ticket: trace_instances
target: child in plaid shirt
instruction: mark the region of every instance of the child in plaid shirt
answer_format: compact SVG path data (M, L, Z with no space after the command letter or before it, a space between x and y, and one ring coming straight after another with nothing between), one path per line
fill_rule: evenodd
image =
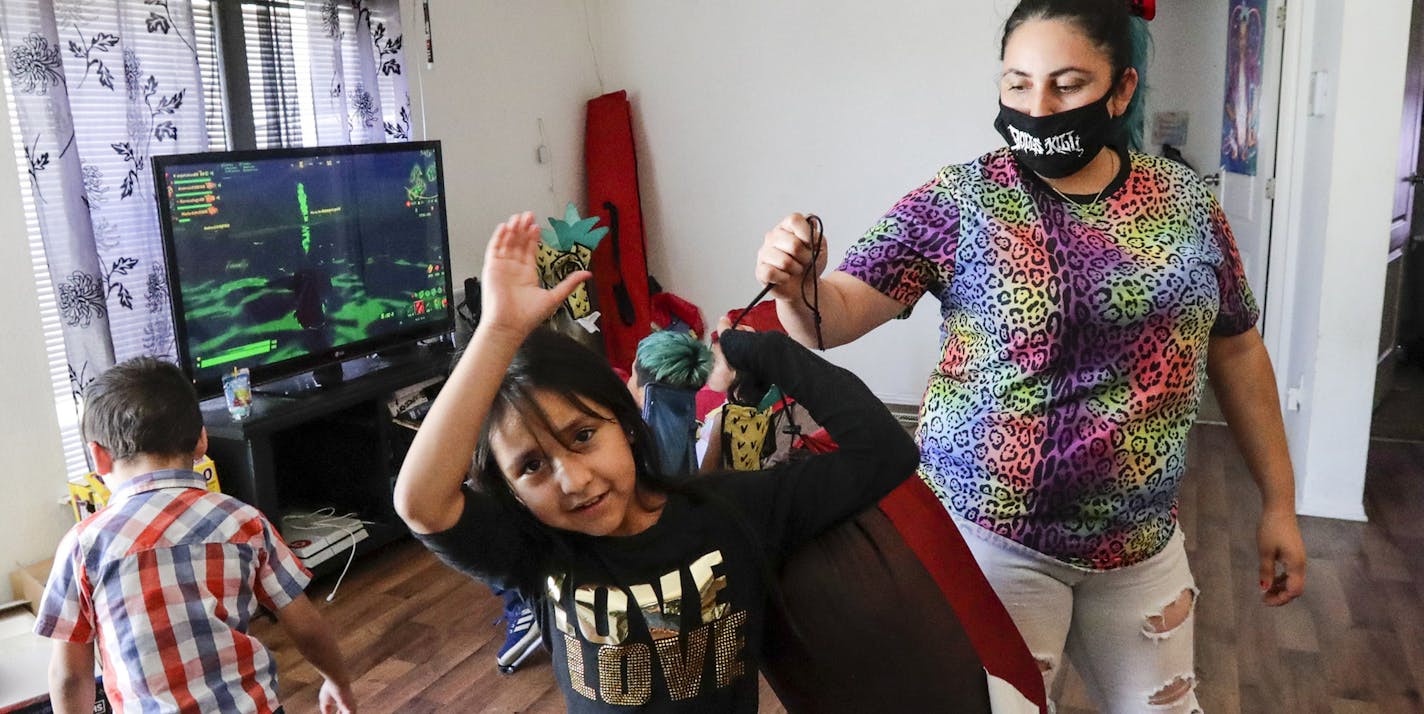
M206 451L206 435L194 389L174 365L143 356L117 365L96 379L86 390L82 428L96 467L113 493L108 506L76 525L62 540L43 596L35 631L56 640L50 667L50 690L55 712L90 712L94 701L94 643L97 639L106 693L117 712L279 712L276 658L247 631L259 605L273 611L299 650L326 679L319 694L322 713L356 711L343 660L329 626L302 591L311 576L282 541L269 521L256 509L228 496L209 492L191 464Z

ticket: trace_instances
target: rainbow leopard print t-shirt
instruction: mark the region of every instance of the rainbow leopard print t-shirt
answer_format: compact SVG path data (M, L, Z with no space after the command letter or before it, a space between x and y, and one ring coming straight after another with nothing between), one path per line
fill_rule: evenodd
M1175 528L1179 481L1185 471L1187 436L1200 403L1210 336L1240 334L1253 327L1259 315L1221 206L1187 168L1159 157L1130 153L1130 170L1117 189L1087 206L1065 201L1035 177L1027 177L1006 148L969 163L949 167L906 197L849 250L839 269L910 307L927 291L941 302L941 360L931 375L920 411L921 475L951 513L1044 554L1079 567L1103 570L1139 563L1162 549Z

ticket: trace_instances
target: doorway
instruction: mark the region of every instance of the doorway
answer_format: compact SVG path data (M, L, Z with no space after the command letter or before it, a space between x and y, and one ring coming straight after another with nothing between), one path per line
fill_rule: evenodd
M1424 140L1424 0L1414 0L1411 25L1400 144L1387 262L1385 299L1381 319L1378 366L1374 392L1371 437L1377 439L1424 442L1424 156L1420 153Z

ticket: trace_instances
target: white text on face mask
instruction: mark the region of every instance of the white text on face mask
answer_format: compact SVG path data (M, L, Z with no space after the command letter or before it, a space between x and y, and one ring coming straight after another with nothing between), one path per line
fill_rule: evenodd
M1027 153L1035 156L1056 155L1066 155L1081 156L1084 152L1079 134L1075 131L1071 131L1041 140L1012 126L1007 127L1013 137L1015 143L1011 150Z

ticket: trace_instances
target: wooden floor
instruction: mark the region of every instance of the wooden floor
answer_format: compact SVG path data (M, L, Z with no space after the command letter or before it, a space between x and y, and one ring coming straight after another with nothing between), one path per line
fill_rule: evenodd
M1254 528L1260 501L1224 427L1204 425L1193 430L1190 469L1182 495L1181 516L1192 566L1201 590L1197 624L1197 659L1200 701L1210 714L1279 712L1337 714L1424 713L1424 444L1395 441L1372 442L1366 493L1369 524L1304 517L1302 527L1311 558L1305 598L1285 608L1266 608L1257 601ZM328 577L308 589L335 628L354 674L363 712L556 712L564 709L545 653L514 675L499 675L493 661L504 630L494 625L500 603L483 587L445 569L413 542L401 542L357 562L333 603L323 602L333 583ZM254 630L277 654L288 713L314 712L318 679L273 623L263 620ZM1070 679L1059 712L1074 714L1093 711L1079 683ZM780 712L781 707L763 683L763 711Z

